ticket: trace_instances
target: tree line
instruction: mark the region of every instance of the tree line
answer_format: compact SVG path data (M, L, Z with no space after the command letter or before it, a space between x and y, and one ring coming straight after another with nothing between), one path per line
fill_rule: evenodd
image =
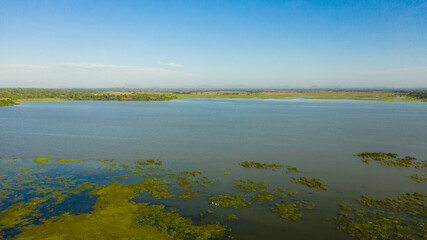
M110 100L123 101L162 101L176 99L177 97L171 94L167 94L147 93L139 91L133 91L110 89L53 89L19 88L2 88L0 91L0 99L8 99L12 101L23 99L44 99L49 98L65 100L97 100L106 101Z
M413 91L409 93L408 92L408 96L413 98L422 99L427 99L427 91Z

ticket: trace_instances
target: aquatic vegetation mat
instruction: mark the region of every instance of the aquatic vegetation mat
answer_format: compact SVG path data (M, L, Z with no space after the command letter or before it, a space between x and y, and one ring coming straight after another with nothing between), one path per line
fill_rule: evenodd
M255 162L251 161L251 162L246 161L238 163L240 166L246 168L263 169L267 170L269 169L273 171L280 170L280 169L284 171L286 174L293 171L294 172L301 172L297 168L290 165L286 165L273 163L267 163Z
M359 200L361 207L357 208L347 205L341 205L341 210L336 220L339 229L359 239L427 239L427 208L426 195L416 192L401 194L395 198L375 199L364 196Z
M323 184L323 183L319 181L321 180L317 178L311 179L304 177L300 177L298 178L292 177L292 182L297 183L303 184L304 185L310 188L314 188L321 189L325 191L328 191L327 184Z
M412 180L417 181L415 182L421 183L427 181L427 177L424 176L424 174L418 175L420 174L415 174L410 176Z
M406 156L400 159L397 153L374 152L362 152L357 154L356 154L364 163L368 164L372 161L374 161L378 162L382 165L385 166L400 167L409 168L413 167L417 169L427 169L427 160L421 160L415 157L410 156Z
M239 179L237 174L222 170L219 175L224 178L227 184L221 184L221 179L211 180L199 170L184 170L176 171L166 167L162 160L148 159L124 163L113 159L93 161L74 159L54 159L46 157L37 157L32 159L0 158L0 239L176 239L181 240L200 239L220 239L233 238L233 230L226 225L240 224L245 221L241 211L251 211L255 208L289 222L298 221L305 216L306 211L315 208L315 203L302 198L298 192L286 189L282 186L297 186L291 183L301 184L300 189L307 187L327 191L329 186L318 178L308 178L294 166L272 163L246 162L239 163L243 172L253 171L261 176L274 174L280 179L289 178L281 173L294 175L284 182L269 182L265 180ZM427 237L426 227L427 209L426 196L422 193L415 192L400 194L393 198L371 198L362 194L357 207L342 204L336 222L339 229L358 239L422 239ZM410 168L414 171L425 171L425 162L412 157L399 158L395 153L361 153L360 158L381 162L387 165ZM423 172L410 176L414 181L421 182L426 180ZM317 193L303 190L303 195ZM229 180L233 181L231 186Z
M88 161L76 159L54 159L46 157L37 157L32 159L0 158L0 237L14 239L171 239L215 239L232 238L232 232L223 224L231 220L239 221L238 215L228 211L249 207L256 203L261 204L266 203L276 206L270 210L280 215L283 219L294 221L301 217L303 209L310 209L308 202L296 198L298 192L288 192L282 187L269 187L266 181L236 180L233 185L235 191L241 194L219 192L210 194L205 189L216 182L208 179L201 171L191 171L187 170L176 172L171 169L163 167L163 161L156 159L139 160L126 164L112 159L108 160ZM198 213L199 219L183 217L179 210L163 205L170 199L189 200L201 194L209 202L209 208ZM289 170L289 166L270 164L250 164L250 166ZM216 207L224 208L218 213L212 209Z
M101 160L90 172L90 176L78 171L89 165L82 166L86 161L72 159L68 160L44 158L35 158L30 161L25 161L17 159L0 159L0 182L1 186L0 205L0 233L2 238L25 239L48 239L52 238L69 239L208 239L214 239L224 236L228 228L216 222L196 226L191 220L181 216L175 209L167 209L162 205L153 205L148 202L139 203L133 200L146 193L157 199L172 198L188 198L200 193L200 189L205 187L208 182L201 172L195 171L183 171L177 174L163 173L171 171L161 167L162 162L158 160L145 160L137 161L132 165L127 165L111 160ZM67 201L72 201L76 198L93 203L86 211L79 211ZM127 184L116 182L133 176L141 177L141 182L136 184Z
M368 164L372 161L378 162L381 166L398 167L410 169L413 171L419 172L409 176L412 180L418 183L422 183L427 181L427 177L425 175L427 168L427 160L422 160L415 157L410 156L406 156L400 159L397 153L373 152L362 152L357 154L356 154L364 163Z

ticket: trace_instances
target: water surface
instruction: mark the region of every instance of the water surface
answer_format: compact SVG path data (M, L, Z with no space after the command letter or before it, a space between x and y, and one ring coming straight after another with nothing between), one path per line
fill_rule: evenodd
M218 208L211 220L221 221L232 228L235 239L350 239L348 235L335 229L334 219L340 203L355 203L362 194L380 198L393 197L400 193L417 191L425 193L425 183L415 183L409 177L413 171L409 169L387 168L362 163L354 154L360 152L396 152L403 156L408 155L427 159L427 103L417 102L336 101L326 100L300 100L286 101L280 100L204 99L154 102L118 102L84 101L23 103L18 106L0 108L0 156L30 159L35 157L68 158L93 160L113 158L123 162L141 159L157 158L163 160L165 166L177 169L199 170L218 183L211 187L214 192L236 192L231 186L234 180L246 179L265 180L269 185L283 187L287 190L298 191L300 198L316 203L316 209L304 210L301 218L294 222L285 220L269 211L271 204L265 203L238 210L234 212L240 219L232 221L220 217L228 211ZM245 169L237 165L243 161L249 161L286 164L298 167L307 177L320 179L328 185L329 191L308 188L288 181L291 176L264 170ZM162 202L168 206L180 209L182 214L197 221L197 217L209 203L201 197L192 201L180 201ZM194 201L201 205L194 208ZM231 172L225 176L224 171Z

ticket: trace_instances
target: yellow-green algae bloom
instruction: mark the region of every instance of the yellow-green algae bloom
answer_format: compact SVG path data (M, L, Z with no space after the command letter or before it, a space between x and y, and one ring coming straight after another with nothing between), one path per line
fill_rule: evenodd
M41 164L45 164L53 159L45 157L37 157L39 158L34 158L33 161L35 163Z
M0 200L0 234L4 235L6 229L15 229L14 239L201 239L215 239L224 235L227 229L219 223L212 223L199 226L193 225L191 221L181 216L174 209L166 210L163 205L151 205L147 203L136 203L133 199L138 197L140 193L146 192L158 198L181 197L182 193L176 196L167 188L175 185L163 179L147 178L139 184L126 185L115 182L109 185L100 186L91 191L91 195L98 198L90 213L79 213L63 212L58 216L54 214L56 206L61 203L72 194L78 194L84 191L92 189L95 185L86 178L79 179L77 175L57 175L56 171L48 171L56 167L55 163L65 163L74 162L80 165L81 161L73 159L69 160L53 160L49 158L37 158L32 161L35 165L25 166L14 162L4 165L0 170L1 195ZM120 178L122 171L132 171L143 175L147 172L151 174L155 170L165 170L158 167L162 161L149 160L138 163L143 168L136 168L107 160L101 169L107 170L108 174L103 177L109 179ZM201 176L200 172L183 172L177 176L178 184L183 188L193 187L195 182L206 182L207 178ZM194 180L195 176L202 180ZM153 169L150 165L158 166ZM6 207L1 206L6 203Z
M135 192L140 190L140 187L136 185L126 185L114 182L111 185L99 187L90 193L99 197L95 204L91 213L87 213L75 215L67 213L49 219L45 219L43 224L37 225L31 225L24 228L22 233L17 235L14 239L127 239L208 239L212 239L220 237L225 234L226 228L217 223L198 226L192 225L190 220L183 218L172 210L165 210L163 206L159 205L150 205L147 203L137 203L131 200L139 195ZM150 221L144 221L144 217L150 219Z
M236 209L240 207L242 208L251 205L251 202L245 199L243 195L238 195L232 196L228 194L222 194L218 195L213 195L206 198L214 205L228 208L232 208Z
M275 212L280 214L280 217L289 220L294 221L301 217L301 214L299 213L302 208L302 204L300 203L284 203L282 204L276 203L274 208L271 209L272 212Z
M293 177L291 181L295 183L299 183L304 185L310 188L314 188L321 189L325 191L328 191L327 184L323 184L323 183L319 181L321 180L317 178L311 179L304 177L299 177L298 179L294 177Z
M217 239L222 237L230 230L218 223L210 223L203 225L194 225L192 221L183 217L175 209L167 209L162 205L152 205L148 202L139 202L148 194L157 199L182 198L191 198L203 192L206 187L214 182L209 180L199 171L182 171L178 173L170 173L171 169L163 168L163 162L155 159L139 160L132 164L124 164L113 159L96 161L88 166L81 165L88 162L84 160L70 159L35 158L30 165L11 159L0 161L0 236L18 239L183 239ZM283 202L288 197L294 197L296 192L287 192L282 188L270 188L265 181L257 182L250 180L241 180L233 185L244 194L234 195L222 193L206 196L212 205L234 209L250 206L254 202L279 200ZM295 220L301 216L301 210L306 207L303 201L288 200L288 202L277 204L273 212L278 212L284 219ZM76 212L68 199L92 199L86 206L88 210L84 212ZM249 164L257 167L273 170L283 168L289 171L297 171L297 169L288 166L271 164ZM227 214L226 219L237 219L235 214ZM78 171L89 166L88 171ZM207 214L213 214L213 210L207 210ZM209 218L202 213L201 217ZM11 229L13 233L7 236Z
M352 236L362 240L375 239L427 239L427 208L426 195L417 192L401 194L395 198L377 199L370 198L364 195L359 201L363 208L357 208L347 205L340 205L341 211L336 219L339 229L347 233Z
M401 167L408 168L413 167L417 169L427 169L427 160L421 161L423 160L418 159L415 157L410 156L406 156L403 158L399 158L397 153L372 152L363 152L356 154L364 163L369 164L371 160L378 162L382 165L384 166Z
M411 174L410 178L415 181L419 183L421 183L427 181L427 177L424 177L424 174L420 175L416 174L412 175Z
M237 215L233 214L227 214L225 215L226 219L238 219Z

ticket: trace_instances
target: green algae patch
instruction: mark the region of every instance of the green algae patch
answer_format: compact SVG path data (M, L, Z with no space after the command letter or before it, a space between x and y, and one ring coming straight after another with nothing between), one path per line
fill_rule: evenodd
M41 164L45 164L52 160L51 158L43 157L37 157L39 158L34 158L33 161L35 163Z
M280 217L291 221L295 221L299 218L301 217L301 213L299 213L302 208L302 204L300 203L276 203L275 206L276 207L271 209L271 211L275 213L279 213Z
M398 195L396 198L375 199L364 196L359 200L362 208L356 208L352 206L344 205L339 206L341 210L336 218L337 228L356 238L361 239L427 239L427 212L426 197L424 194L416 193L407 193Z
M16 228L23 232L17 235L15 239L119 239L211 239L221 237L225 232L227 228L217 223L200 226L193 226L191 221L182 217L173 210L165 210L163 205L152 206L147 203L136 203L130 200L138 196L137 192L149 192L154 196L164 196L169 193L158 187L168 184L165 180L157 179L146 179L140 184L126 185L115 183L92 190L91 194L99 197L93 208L95 210L89 214L82 214L76 215L65 213L55 217L40 220L44 224L32 225L36 217L40 217L39 210L43 203L52 202L51 199L62 201L68 195L58 191L54 191L42 198L34 198L27 202L16 203L0 213L0 229ZM93 187L92 183L75 186L74 192L87 190ZM63 180L66 176L53 179L64 181Z
M149 159L147 160L138 160L135 162L139 165L147 166L148 165L155 165L160 166L164 163L161 160L157 159Z
M19 234L13 239L154 239L170 239L166 234L159 231L154 227L140 225L135 219L135 213L140 206L136 203L129 200L137 195L131 189L127 188L120 184L114 183L112 185L99 188L91 193L99 196L98 200L95 205L93 213L74 215L66 213L59 216L44 220L44 224L37 225L24 228L21 234Z
M168 198L175 197L167 187L171 187L174 185L163 179L149 178L150 179L145 179L140 186L142 191L146 191L152 195L154 197L159 199L162 198Z
M288 174L292 172L298 173L302 173L302 171L299 171L298 168L287 165L272 163L266 163L256 162L250 161L252 162L246 161L238 163L241 167L248 168L260 169L276 171L281 169L285 174Z
M243 192L258 192L266 190L270 189L269 188L264 180L257 185L254 181L250 180L240 180L240 182L235 182L235 187L239 190Z
M415 175L411 175L410 178L414 181L420 183L427 181L427 177L426 177L423 175L413 174Z
M304 185L310 188L323 189L321 190L328 191L327 184L323 184L323 183L319 181L321 180L317 178L311 179L304 177L299 177L298 179L294 177L293 177L291 181L295 183L299 183Z
M236 209L240 207L241 208L243 208L251 205L251 202L245 199L243 195L238 195L232 196L228 194L223 194L225 195L219 194L221 195L216 195L208 196L207 199L209 202L210 200L213 205L223 207Z
M423 216L427 218L427 203L425 195L417 192L412 193L406 193L398 195L396 198L374 199L366 196L362 196L359 203L367 207L376 207L385 208L397 212L401 211L405 211L413 215L419 215Z
M147 203L137 203L132 200L146 192L156 198L189 198L200 192L191 188L203 187L209 181L198 171L183 171L170 179L176 182L170 182L163 178L168 178L170 174L160 174L156 171L169 171L159 167L163 162L156 160L141 161L133 165L126 165L109 160L103 161L99 170L104 171L100 179L75 174L75 170L70 169L72 174L58 175L55 165L46 163L73 163L83 164L82 161L52 161L47 158L36 158L33 165L28 166L12 162L0 169L0 237L4 235L13 228L16 233L12 239L179 239L216 239L221 237L230 230L218 223L211 223L203 225L194 225L191 220L183 217L174 209L167 210L163 205L151 205ZM144 178L141 183L126 185L115 182L111 184L97 187L89 195L98 198L93 206L93 211L89 213L72 213L72 206L61 209L69 203L65 201L72 195L86 193L98 185L100 180L108 182L123 175L123 170L131 175L144 177L151 176L156 177ZM63 201L65 205L58 207ZM176 190L176 194L171 193Z
M395 167L406 168L411 168L415 171L425 171L420 174L416 173L410 176L410 179L418 183L422 183L427 181L427 176L426 178L424 174L427 169L427 160L421 160L415 157L410 156L406 156L400 159L397 153L373 152L362 152L357 154L356 154L364 163L368 164L372 161L380 163L381 166Z
M226 214L225 217L227 219L238 219L237 215L233 214Z
M16 165L16 163L9 163L11 164L6 164L0 165L0 168L8 168L8 167Z
M191 220L185 218L181 216L173 209L169 210L165 210L163 205L148 205L148 203L140 203L141 205L139 209L135 213L137 214L136 221L143 226L154 226L159 231L167 234L172 239L182 240L201 239L199 240L208 239L216 239L225 235L227 228L218 223L213 223L197 226L192 224Z
M55 161L55 162L59 163L63 163L78 162L84 162L84 160L76 159L58 159L56 160Z
M13 205L8 208L0 213L0 230L10 228L12 228L18 225L27 225L31 223L32 222L32 218L36 216L38 213L36 210L36 204L32 202L24 203L21 202Z
M417 169L427 169L427 160L423 161L411 156L406 156L400 159L397 153L374 152L362 152L357 154L356 154L364 163L368 164L372 161L375 161L381 163L379 164L383 166L400 167L409 168L413 167Z
M21 161L12 161L0 169L0 236L6 236L11 229L16 233L9 236L18 239L179 239L221 239L230 230L216 222L200 225L180 215L179 210L169 209L164 205L154 205L143 200L155 198L156 204L179 201L183 203L189 199L202 193L213 206L234 209L249 207L254 203L276 204L272 211L280 214L282 218L294 221L300 217L303 209L309 209L306 202L287 198L296 196L296 192L287 192L282 188L270 188L265 181L239 180L234 182L234 186L241 194L227 194L223 193L207 194L205 188L212 183L201 171L191 171L171 172L171 169L163 168L163 162L157 159L140 160L125 164L113 159L96 161L89 165L84 161L76 159L63 159L37 158L29 165ZM254 167L274 170L299 171L289 166L273 164L248 164ZM205 221L210 218L215 218L213 210L207 210L207 214L201 214L197 221ZM88 210L80 211L75 201L82 199L92 199L87 203L81 202ZM87 167L93 174L78 171ZM237 219L236 215L230 214L225 219ZM223 215L219 215L220 219L225 220ZM184 198L179 200L170 198Z
M287 167L285 165L272 163L272 164L256 162L250 161L252 162L245 161L244 162L240 162L239 165L245 168L249 168L264 169L279 169Z
M273 199L277 196L273 193L268 192L264 192L262 193L261 193L255 196L254 198L259 201L270 201L275 200Z

